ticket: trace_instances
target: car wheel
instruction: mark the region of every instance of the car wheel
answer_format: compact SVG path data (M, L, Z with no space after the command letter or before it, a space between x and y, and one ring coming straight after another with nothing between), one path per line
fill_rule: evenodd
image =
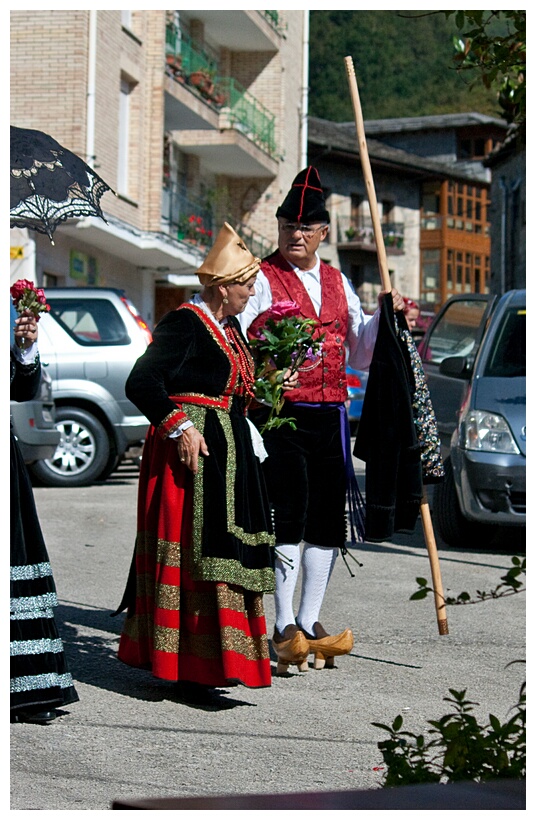
M101 478L110 457L110 445L107 433L101 422L89 412L80 408L60 406L56 410L56 420L55 425L61 436L59 444L52 458L36 462L30 469L34 476L46 486L64 487L75 486L85 486Z
M468 521L462 515L457 497L452 466L450 457L446 457L444 464L445 476L442 482L436 485L434 489L434 517L437 523L438 532L442 539L447 545L455 547L472 547L477 546L481 535L479 525Z

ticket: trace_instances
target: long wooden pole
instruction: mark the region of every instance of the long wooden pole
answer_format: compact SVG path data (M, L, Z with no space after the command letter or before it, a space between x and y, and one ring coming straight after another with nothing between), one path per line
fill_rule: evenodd
M364 124L353 62L352 58L347 56L345 62L349 86L354 112L358 141L360 158L371 214L379 265L382 289L388 292L392 291L383 235L372 174L365 134ZM431 567L435 605L439 632L442 636L448 634L448 623L446 615L446 608L438 556L428 501L425 489L420 507L423 530Z

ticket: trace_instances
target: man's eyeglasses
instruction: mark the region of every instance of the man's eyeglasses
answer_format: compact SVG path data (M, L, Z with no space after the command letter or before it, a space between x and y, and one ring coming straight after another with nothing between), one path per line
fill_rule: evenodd
M280 230L284 233L291 235L297 232L301 233L303 237L310 238L327 226L326 224L321 225L315 228L315 227L298 223L279 223Z

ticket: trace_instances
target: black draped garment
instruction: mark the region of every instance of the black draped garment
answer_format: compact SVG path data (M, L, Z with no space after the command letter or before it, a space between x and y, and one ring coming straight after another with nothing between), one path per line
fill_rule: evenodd
M30 479L16 437L10 432L10 473L11 485L10 508L10 699L10 713L50 711L79 700L66 659L63 644L57 628L54 611L58 604L53 574L38 517ZM39 387L41 370L38 357L33 364L23 365L11 354L11 399L18 401L32 400Z

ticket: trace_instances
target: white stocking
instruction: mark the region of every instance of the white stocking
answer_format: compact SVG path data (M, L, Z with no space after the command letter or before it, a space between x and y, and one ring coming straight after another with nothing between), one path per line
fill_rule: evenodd
M312 625L319 620L320 610L327 587L337 556L338 548L323 547L310 544L305 542L302 557L302 568L303 572L301 597L297 621L301 628L310 634L314 634Z
M293 607L293 597L297 582L300 566L300 544L276 544L275 574L276 586L274 598L275 604L275 627L281 635L288 624L295 624L295 619ZM283 555L288 562L282 561L278 554Z

